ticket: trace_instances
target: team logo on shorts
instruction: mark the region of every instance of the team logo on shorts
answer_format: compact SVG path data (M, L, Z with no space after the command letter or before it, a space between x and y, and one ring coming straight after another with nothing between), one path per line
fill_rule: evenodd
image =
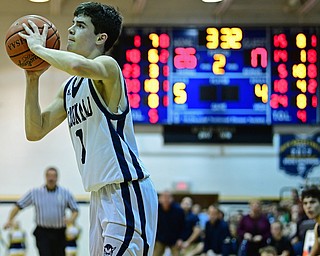
M104 247L104 256L112 256L114 251L116 248L117 247L114 247L110 244L106 244Z

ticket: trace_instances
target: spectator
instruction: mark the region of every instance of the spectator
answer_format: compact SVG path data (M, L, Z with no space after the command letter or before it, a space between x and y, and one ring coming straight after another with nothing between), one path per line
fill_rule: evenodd
M182 238L183 242L180 244L178 244L178 246L181 250L181 254L184 255L188 255L188 256L192 255L192 251L196 249L201 239L200 237L201 233L201 230L199 222L199 218L194 214L191 211L193 203L192 199L189 197L184 197L181 202L181 208L183 209L185 216L185 224L184 229L182 234Z
M275 248L271 246L268 246L264 247L259 250L260 256L277 256L277 253Z
M192 213L198 216L199 220L199 224L202 230L206 229L205 228L206 223L209 219L208 213L206 209L202 209L201 205L199 204L194 204L192 208Z
M67 226L66 231L66 256L76 256L77 254L77 241L79 237L81 230L77 225L75 225L71 224Z
M268 245L272 246L276 249L277 253L277 255L284 256L294 256L294 254L292 246L288 238L283 235L283 225L280 221L276 221L271 224L271 236L272 237L267 240Z
M222 219L220 219L219 209L212 205L208 209L209 220L206 224L205 228L204 249L203 251L206 253L211 250L215 254L217 254L225 256L229 255L229 250L230 240L231 236L228 224Z
M182 243L182 234L184 226L184 213L180 205L174 202L172 194L168 191L163 191L159 196L158 217L158 221L155 247L153 256L162 256L164 253L166 248L169 247L171 251L171 256L179 256L179 249L177 245Z
M66 225L74 222L78 215L78 206L75 200L69 191L62 187L57 185L58 173L56 168L50 167L45 172L46 184L41 187L32 189L21 198L10 212L8 220L4 226L5 229L13 226L13 221L18 212L28 206L33 205L35 209L36 228L34 232L36 243L40 256L65 256L65 248L66 240L65 233ZM65 219L65 212L67 208L71 208L72 214L69 219Z
M261 213L261 202L257 200L250 201L250 211L248 215L243 216L239 224L237 232L239 237L240 241L246 243L246 256L255 256L259 255L259 249L265 246L267 239L271 236L270 231L270 224L267 217Z
M22 256L26 255L26 236L25 231L21 229L19 222L15 221L12 226L12 227L9 231L9 242L8 255L11 256Z

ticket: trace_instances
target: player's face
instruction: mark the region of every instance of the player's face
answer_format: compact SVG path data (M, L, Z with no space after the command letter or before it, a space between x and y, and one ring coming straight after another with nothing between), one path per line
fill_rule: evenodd
M86 57L90 57L90 56L94 51L96 49L96 45L97 35L95 35L94 30L94 26L91 21L91 18L87 16L81 15L74 17L72 26L68 29L69 35L68 33L68 38L67 49L68 51L76 53Z
M315 219L319 217L320 213L320 203L316 198L310 197L306 197L305 199L304 197L302 204L303 202L303 208L307 216L311 219Z

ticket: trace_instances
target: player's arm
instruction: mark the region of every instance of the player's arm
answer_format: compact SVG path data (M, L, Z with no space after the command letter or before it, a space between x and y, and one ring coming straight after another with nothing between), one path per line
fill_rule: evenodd
M317 222L314 228L314 237L315 235L314 243L311 250L310 255L311 256L315 256L319 255L320 251L319 241L318 232L318 224Z
M31 51L39 57L58 69L62 70L72 75L78 76L85 77L95 80L100 80L105 81L114 79L114 75L119 73L115 64L114 59L105 55L90 59L78 54L71 52L60 50L51 49L45 47L48 30L47 24L44 24L44 28L41 35L38 28L31 20L29 23L32 29L30 29L25 23L23 26L27 34L19 33L20 36L27 40L28 45Z
M61 87L57 95L54 99L52 103L42 112L40 107L39 100L39 80L40 76L39 72L26 72L26 88L25 111L25 130L27 139L33 141L40 140L47 134L61 123L66 117L66 112L64 108L63 89L65 87Z
M15 217L18 213L20 210L20 209L16 204L12 209L10 213L7 221L4 225L4 229L8 229L8 228L12 227L13 221Z

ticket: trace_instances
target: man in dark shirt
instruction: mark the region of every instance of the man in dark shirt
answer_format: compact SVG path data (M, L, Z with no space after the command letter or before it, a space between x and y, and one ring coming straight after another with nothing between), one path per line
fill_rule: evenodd
M168 191L165 191L159 195L158 220L157 230L156 237L156 242L153 256L162 256L167 246L171 251L171 255L175 256L179 255L179 249L177 245L182 243L182 234L184 227L184 213L182 209L178 204L174 202L172 194Z
M208 207L209 220L206 224L205 228L204 251L206 253L211 250L214 254L224 255L228 255L227 240L231 237L229 227L227 223L222 219L219 218L219 209L212 205Z
M201 232L200 223L199 219L197 215L193 214L191 210L193 205L193 200L189 197L184 197L181 201L181 208L183 209L185 217L185 226L182 234L182 238L183 242L182 243L178 245L180 247L181 251L180 255L184 256L185 255L191 255L198 246L200 242L201 238L200 239Z

